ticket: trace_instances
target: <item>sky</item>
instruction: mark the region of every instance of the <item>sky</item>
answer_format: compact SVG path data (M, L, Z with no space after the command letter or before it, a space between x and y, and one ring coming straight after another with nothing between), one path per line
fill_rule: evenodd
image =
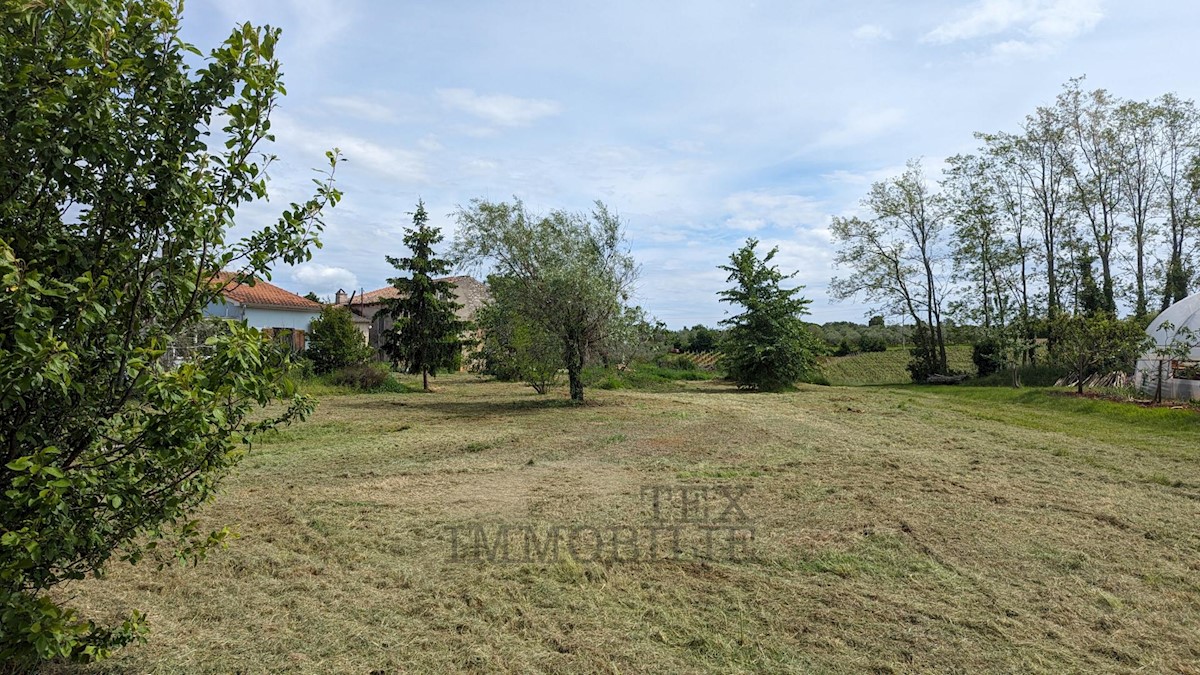
M322 247L307 264L275 267L272 282L300 294L377 289L395 274L384 255L404 255L403 234L419 199L448 242L454 238L456 209L477 198L499 201L520 197L531 211L588 211L597 199L622 216L631 251L642 270L634 301L671 328L716 323L731 312L716 296L727 284L719 265L750 236L780 250L775 262L804 286L814 321L865 321L871 307L857 300L834 301L827 293L836 249L828 234L831 217L857 214L871 183L900 173L909 158L922 158L935 181L943 158L975 149L974 131L1015 130L1035 106L1051 103L1068 78L1086 76L1086 85L1129 99L1149 99L1167 92L1200 99L1194 67L1200 60L1200 3L1187 0L919 0L626 2L314 0L187 0L183 37L204 50L215 47L242 21L282 28L279 52L288 93L272 117L277 163L271 168L271 201L238 212L239 233L270 223L289 202L307 199L326 150L339 147L346 158L336 177L345 199L327 215Z

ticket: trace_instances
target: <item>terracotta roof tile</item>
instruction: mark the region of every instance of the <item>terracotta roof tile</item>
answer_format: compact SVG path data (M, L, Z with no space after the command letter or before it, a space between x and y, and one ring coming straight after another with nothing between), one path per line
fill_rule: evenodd
M460 318L470 318L487 300L490 296L485 285L472 277L464 275L439 278L438 280L448 281L455 285L456 300L464 306L459 312ZM399 294L394 286L388 286L355 296L350 304L355 306L381 303L385 300L397 298Z
M321 304L293 293L260 279L256 279L252 286L248 283L239 283L235 281L236 275L228 272L219 272L214 278L214 282L223 285L221 292L226 298L244 305L296 310L318 311L322 308Z
M382 288L363 293L353 299L353 304L372 304L381 302L387 299L393 299L399 296L396 288L392 286Z

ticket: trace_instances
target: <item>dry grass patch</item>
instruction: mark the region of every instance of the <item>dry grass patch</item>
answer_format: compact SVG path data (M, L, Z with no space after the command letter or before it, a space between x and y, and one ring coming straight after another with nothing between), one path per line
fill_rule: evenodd
M92 672L464 672L1161 671L1194 672L1200 667L1200 416L1186 411L1123 411L1033 391L911 388L864 390L810 387L784 395L746 395L710 382L670 393L598 392L581 408L507 384L439 377L439 393L327 397L313 418L260 443L203 518L212 524L235 524L242 536L227 550L190 569L114 566L109 577L69 588L85 615L101 615L146 608L154 631L151 640ZM544 563L453 562L453 529L472 526L649 525L655 512L643 487L666 484L749 489L739 502L756 529L749 550L707 560L696 547L681 558L602 563L564 559Z

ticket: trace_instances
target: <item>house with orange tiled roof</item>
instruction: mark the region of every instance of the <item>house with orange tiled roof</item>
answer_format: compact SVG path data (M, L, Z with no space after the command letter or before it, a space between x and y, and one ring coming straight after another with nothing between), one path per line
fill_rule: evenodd
M360 294L347 295L344 290L339 290L335 296L335 304L349 307L357 323L364 332L370 346L377 350L381 349L384 340L382 335L393 326L393 319L379 312L385 307L385 301L398 297L398 290L392 285ZM474 321L475 313L491 298L487 286L471 276L451 276L437 279L441 281L448 281L452 284L456 302L461 306L456 312L458 318L467 321Z
M221 285L221 299L213 302L204 310L207 315L244 321L249 326L286 338L296 350L303 350L305 337L311 322L319 316L322 305L260 279L239 280L236 274L221 272L214 276L213 283Z

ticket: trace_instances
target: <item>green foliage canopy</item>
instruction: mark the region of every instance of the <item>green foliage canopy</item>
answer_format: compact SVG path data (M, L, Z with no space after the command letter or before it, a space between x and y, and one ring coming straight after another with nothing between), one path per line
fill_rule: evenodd
M719 267L730 274L726 281L734 283L733 287L720 292L720 301L740 306L745 311L721 322L728 330L721 344L722 362L728 376L740 388L774 391L785 389L811 372L815 366L815 339L799 317L806 315L811 300L798 296L803 287L784 289L781 283L797 274L783 274L771 262L779 250L775 247L760 259L755 251L758 241L751 237L743 247L730 256L730 264Z
M484 371L501 379L524 381L542 395L558 382L558 371L564 366L562 345L559 339L520 313L520 285L511 278L492 275L488 281L492 300L477 313L477 324L483 335L480 355Z
M1078 393L1083 393L1084 380L1093 374L1120 371L1132 371L1135 361L1149 346L1150 339L1135 319L1119 320L1100 314L1095 316L1081 315L1059 318L1054 325L1055 335L1053 357L1061 365L1067 367L1076 380Z
M362 332L354 325L352 313L347 307L335 306L326 306L322 310L318 318L310 323L305 356L312 361L314 371L321 374L329 373L344 367L364 363L371 355L371 350L367 345Z
M627 326L629 296L639 271L626 248L621 220L599 201L589 215L556 210L543 217L533 217L519 199L510 204L473 200L468 208L460 208L457 217L460 228L454 247L455 255L466 264L490 263L496 276L511 280L511 301L516 312L560 341L573 401L584 401L583 368L591 352L601 347L616 332Z
M279 31L241 25L195 69L200 52L180 40L177 3L146 0L82 0L75 2L7 2L0 5L0 324L0 665L18 669L49 658L96 660L143 634L145 622L137 612L115 627L82 618L47 592L60 583L100 573L112 558L194 561L225 538L226 531L202 532L190 514L210 498L256 435L309 412L313 401L296 395L286 377L287 354L256 331L238 323L205 339L205 346L177 365L162 357L177 335L188 333L220 291L211 280L220 269L240 269L236 282L268 277L272 263L306 261L322 227L320 213L341 196L330 184L337 154L329 153L330 173L309 202L291 205L275 223L236 242L225 238L239 206L266 196L266 170L272 159L258 147L271 139L269 116L283 90L274 50ZM257 411L281 396L291 401L265 418Z

